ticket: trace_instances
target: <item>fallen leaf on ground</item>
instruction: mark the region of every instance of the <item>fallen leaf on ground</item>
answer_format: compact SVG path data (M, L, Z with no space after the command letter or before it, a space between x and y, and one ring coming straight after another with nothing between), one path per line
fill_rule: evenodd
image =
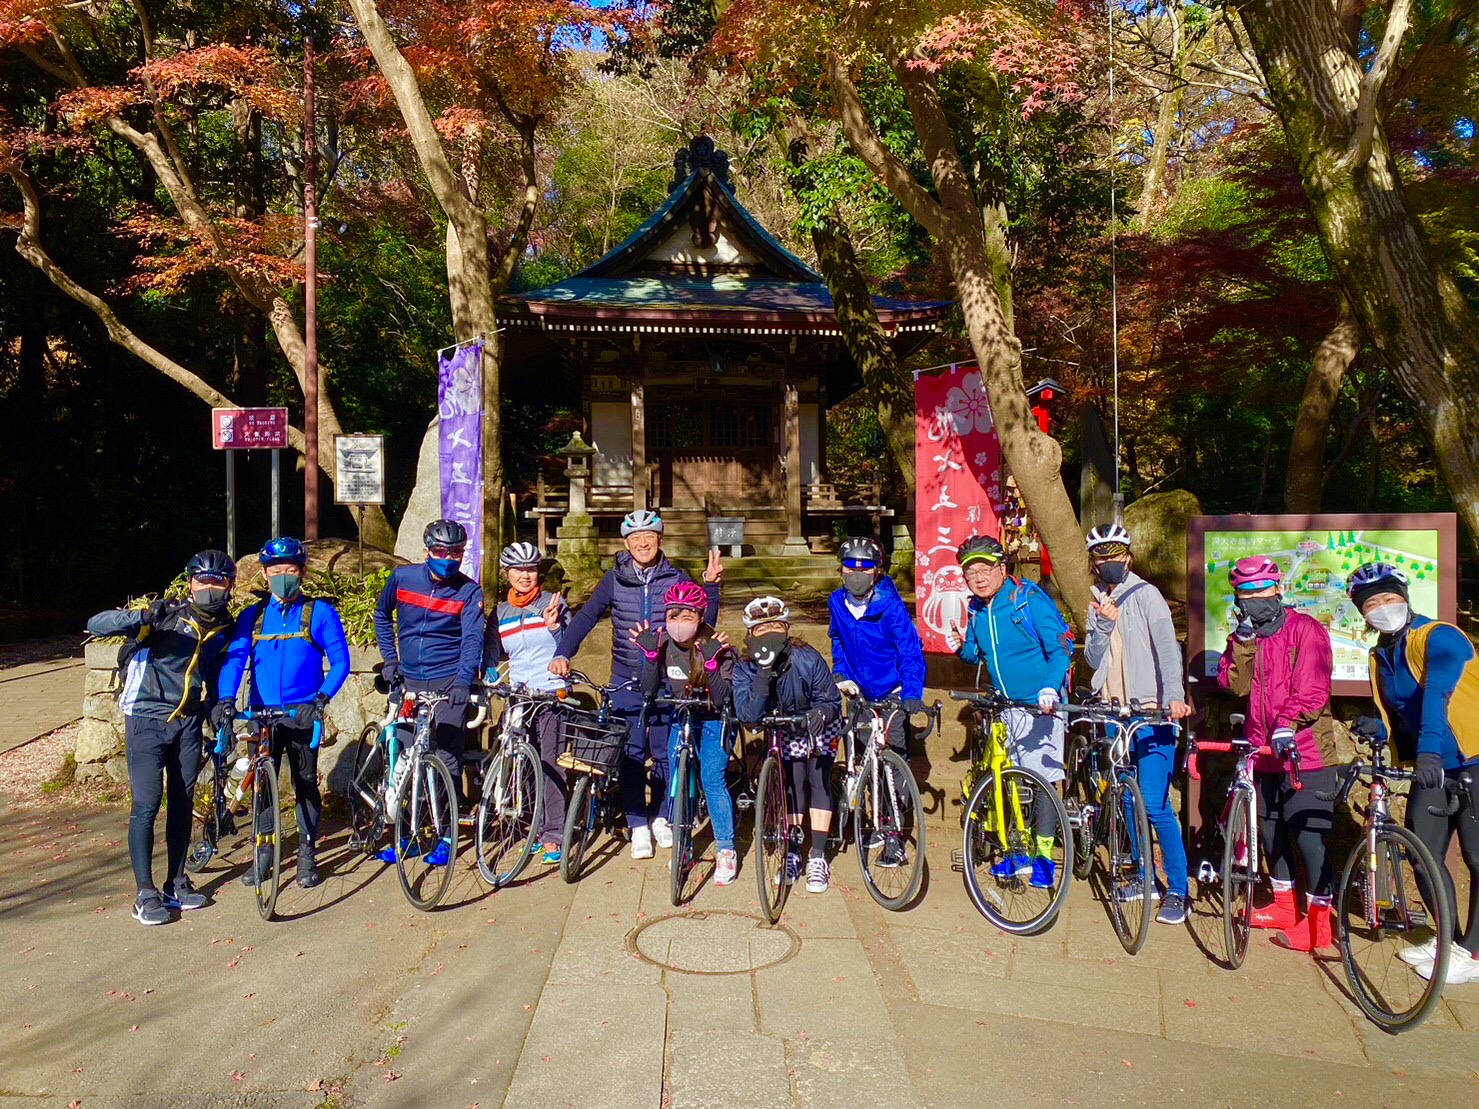
M129 1030L130 1033L136 1033L139 1029L140 1025L136 1024L131 1026Z
M1121 1061L1123 1065L1129 1068L1133 1069L1133 1063L1127 1059L1122 1059Z
M383 1076L383 1081L388 1084L397 1081L401 1075L397 1072L393 1071L387 1071Z
M1192 999L1187 998L1184 1002L1184 1006L1188 1008L1197 1008L1197 1002Z
M235 1082L241 1082L244 1080L245 1076L243 1072L234 1069L230 1074L231 1080Z

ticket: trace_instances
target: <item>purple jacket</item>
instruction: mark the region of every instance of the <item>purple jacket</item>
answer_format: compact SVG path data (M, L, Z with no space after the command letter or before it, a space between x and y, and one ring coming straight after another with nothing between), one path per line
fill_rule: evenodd
M1315 770L1337 764L1333 723L1330 707L1333 652L1328 630L1311 616L1291 610L1280 629L1265 639L1239 640L1230 636L1219 663L1218 682L1223 689L1248 700L1244 735L1254 744L1267 744L1274 730L1284 727L1295 729L1302 770ZM1279 760L1262 758L1255 769L1264 772L1277 772L1284 768Z

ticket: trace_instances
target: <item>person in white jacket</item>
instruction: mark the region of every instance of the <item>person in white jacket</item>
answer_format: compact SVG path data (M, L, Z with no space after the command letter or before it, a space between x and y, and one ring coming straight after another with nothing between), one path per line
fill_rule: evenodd
M1094 670L1093 689L1103 699L1163 708L1174 721L1192 714L1185 698L1182 656L1167 603L1158 589L1133 572L1131 537L1122 525L1111 523L1092 528L1086 540L1093 574L1095 599L1086 620L1085 659ZM1184 923L1189 890L1186 855L1180 823L1169 802L1170 783L1176 767L1177 731L1170 724L1137 729L1132 754L1151 826L1161 847L1166 889L1156 921L1167 925ZM1127 882L1115 893L1118 898L1142 897L1143 883Z

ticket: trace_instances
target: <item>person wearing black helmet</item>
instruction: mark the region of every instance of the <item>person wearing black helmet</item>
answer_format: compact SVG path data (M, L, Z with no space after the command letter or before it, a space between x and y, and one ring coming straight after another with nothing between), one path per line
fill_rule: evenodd
M87 631L95 637L124 637L118 660L123 681L118 703L124 716L126 757L132 803L127 842L137 890L132 915L143 925L167 924L172 912L199 909L208 901L192 889L183 869L191 831L192 799L203 751L202 726L215 698L215 680L231 627L229 600L236 573L235 563L221 550L204 550L186 563L188 599L176 601L157 600L142 608L115 609L98 613L88 621ZM155 820L167 794L166 830L167 872L163 890L154 885L152 862Z
M310 889L320 881L315 862L315 846L322 803L318 780L318 752L312 745L312 724L323 720L328 704L348 678L350 659L340 617L329 599L304 597L301 589L307 556L302 542L290 536L269 540L259 552L259 560L270 591L238 616L217 683L218 700L210 718L214 729L230 728L235 712L235 702L244 673L250 660L250 707L293 710L293 721L280 724L273 732L273 758L279 771L286 751L294 787L298 833L297 884ZM257 862L242 878L243 884L254 886L270 867L270 850L259 848Z
M446 692L447 700L435 708L434 740L439 756L459 783L465 739L463 727L473 684L480 670L485 629L482 589L459 569L467 543L467 531L454 520L440 519L431 522L424 531L425 559L422 564L397 567L392 571L379 598L374 615L376 641L383 658L382 676L389 686L416 692Z

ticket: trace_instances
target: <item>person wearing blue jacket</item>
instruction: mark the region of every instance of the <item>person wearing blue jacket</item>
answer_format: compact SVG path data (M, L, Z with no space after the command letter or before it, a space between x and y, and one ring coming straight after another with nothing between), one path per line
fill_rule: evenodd
M307 554L301 542L288 536L266 542L258 556L271 593L238 616L217 681L217 701L210 717L215 728L230 730L242 677L250 661L249 708L270 708L293 709L293 721L276 727L272 754L279 773L284 752L288 754L296 802L298 849L297 884L308 889L320 882L314 856L322 804L318 781L317 750L311 746L312 726L323 719L329 702L342 687L349 673L349 653L340 617L329 600L303 597L301 588ZM259 848L256 865L243 876L243 885L254 886L270 865L270 852Z
M1071 636L1058 609L1039 586L1008 575L1004 548L994 537L974 536L960 546L957 557L972 596L966 628L950 627L946 642L966 664L984 665L992 686L1003 696L1019 704L1002 713L1013 764L1038 772L1050 785L1066 779L1064 760L1065 721L1054 711L1064 695L1071 659ZM997 877L1030 874L1030 885L1052 889L1056 881L1052 832L1057 822L1050 800L1045 795L1035 800L1036 856L1009 856L992 868Z
M630 634L632 628L664 620L664 594L674 583L691 580L685 572L670 563L661 550L663 522L656 512L645 509L626 514L620 526L626 547L564 630L548 670L557 677L567 677L582 641L609 612L612 625L611 685L629 685L612 696L612 710L628 722L629 733L620 770L620 786L634 860L653 858L653 842L667 850L672 844L668 790L669 766L667 744L671 721L666 710L655 706L643 713L644 699L638 685L646 658ZM717 622L722 569L716 549L710 553L703 586L709 601L702 620L711 627ZM653 802L648 803L646 761L652 759Z
M868 537L854 537L843 541L840 552L843 587L831 593L828 604L833 672L841 692L872 701L897 696L910 714L924 713L923 690L925 667L922 644L914 622L891 579L882 573L882 549ZM898 725L888 739L907 759L908 751L902 717L896 717Z
M482 589L458 569L467 545L467 531L454 520L433 520L424 531L425 560L422 564L395 567L379 596L374 615L375 638L383 659L381 675L388 686L414 692L443 692L448 697L434 709L433 743L460 788L462 758L465 745L464 724L472 686L479 673L484 646L485 625Z

